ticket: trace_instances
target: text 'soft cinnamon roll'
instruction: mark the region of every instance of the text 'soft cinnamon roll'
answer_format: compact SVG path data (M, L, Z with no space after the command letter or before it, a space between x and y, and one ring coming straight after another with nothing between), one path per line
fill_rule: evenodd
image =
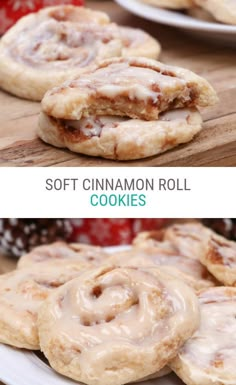
M188 385L234 385L236 382L236 323L235 315L236 303L236 288L226 287L217 287L204 290L199 296L200 310L201 316L200 327L188 341L184 345L180 350L177 356L170 365L180 378Z
M91 385L118 385L134 381L154 373L164 367L168 361L176 355L179 348L192 334L199 325L199 310L197 298L191 289L180 281L153 268L142 269L107 267L105 268L93 269L60 288L45 302L40 311L38 323L41 349L55 370L75 380Z
M101 264L106 262L110 256L105 252L103 248L99 247L82 244L77 243L69 244L62 242L56 242L51 244L47 245L40 246L35 248L30 252L22 256L19 260L18 264L18 268L33 266L40 266L44 265L51 266L57 266L70 265L71 267L74 265L76 269L78 265L82 267L87 268Z
M37 350L39 349L39 342L37 324L38 311L41 305L53 290L81 274L82 269L68 266L54 267L47 266L41 267L32 267L19 269L7 274L0 276L0 342L16 347Z

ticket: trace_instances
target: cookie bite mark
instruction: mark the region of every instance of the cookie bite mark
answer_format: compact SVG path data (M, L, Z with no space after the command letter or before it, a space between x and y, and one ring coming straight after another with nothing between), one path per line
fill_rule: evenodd
M44 112L56 118L71 119L79 119L93 115L117 115L146 120L156 120L161 112L174 108L193 107L198 106L206 106L214 104L217 100L215 92L208 82L190 71L176 67L168 66L150 59L138 58L115 58L106 60L101 62L95 67L79 77L62 85L63 95L60 95L60 90L53 90L47 93L42 102L42 107Z

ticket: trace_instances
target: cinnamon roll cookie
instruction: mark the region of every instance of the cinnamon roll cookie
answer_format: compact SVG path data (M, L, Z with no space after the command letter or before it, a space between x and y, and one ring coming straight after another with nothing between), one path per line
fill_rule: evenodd
M138 247L134 247L129 250L114 254L110 261L119 266L146 267L156 267L183 281L197 291L201 289L210 287L215 285L214 279L208 271L199 261L182 256L170 249L164 248L160 245L159 247L148 246Z
M194 6L194 0L139 0L141 1L144 3L145 3L158 7L162 8L177 9L185 9L190 8Z
M4 35L0 43L0 87L9 92L26 99L41 100L46 91L67 79L76 76L82 72L89 66L104 58L122 55L122 43L119 30L115 24L111 24L106 14L81 7L64 5L55 7L50 7L24 17Z
M236 286L236 243L228 240L220 236L213 234L210 238L207 247L205 251L201 256L200 260L215 277L222 283L227 286Z
M197 3L196 4L200 6L204 9L211 13L216 20L223 23L236 25L236 4L235 0L193 0Z
M197 110L193 108L187 108L161 113L158 121L146 121L115 116L100 116L85 118L78 120L72 120L58 119L50 116L42 112L39 119L38 133L39 137L45 142L60 148L67 148L77 153L117 160L131 160L144 158L162 153L183 143L189 142L202 129L202 120L201 116Z
M170 365L179 377L188 385L232 385L236 383L236 322L235 318L236 298L236 288L221 287L211 288L202 292L199 296L201 319L199 328L180 350L177 356Z
M189 142L202 128L202 119L195 106L207 106L215 103L217 99L215 92L207 81L187 70L162 64L150 59L132 57L134 58L115 58L101 62L100 64L79 77L47 92L42 102L42 112L39 122L38 134L41 139L50 144L84 154L119 160L138 159L158 154L174 147L179 144Z
M187 223L185 224L175 224L168 227L166 229L141 233L133 240L133 244L137 246L143 245L147 245L158 246L161 242L166 241L170 242L173 248L181 255L193 259L200 260L202 255L204 254L207 246L207 243L210 237L214 232L208 228L204 226L199 223Z
M40 309L38 323L41 349L54 369L60 373L78 381L91 385L120 385L143 378L162 369L169 360L176 355L179 348L195 331L199 323L199 309L197 299L192 290L181 282L152 268L140 269L110 267L92 270L71 281L52 294Z
M20 348L33 349L39 349L39 344L37 322L38 309L52 291L70 280L78 276L81 272L81 268L69 267L70 266L52 267L48 266L40 267L38 266L32 267L19 269L7 274L0 276L0 342Z
M75 268L81 266L81 268L88 268L93 266L97 266L105 262L109 259L110 255L104 251L101 247L98 247L87 245L77 243L69 244L62 242L56 242L49 245L45 245L34 248L32 251L22 256L19 260L18 264L18 268L21 268L33 266L41 266L47 264L47 266L75 266Z

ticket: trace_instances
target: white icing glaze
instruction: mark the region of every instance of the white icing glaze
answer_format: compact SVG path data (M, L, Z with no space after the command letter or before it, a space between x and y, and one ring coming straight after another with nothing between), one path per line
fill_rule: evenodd
M121 351L128 355L139 361L139 354L147 353L146 371L148 375L148 366L153 353L158 345L167 340L171 341L181 334L185 328L194 330L198 321L198 306L192 291L180 282L152 268L148 269L113 268L111 267L89 272L67 284L52 297L49 305L50 323L49 329L52 340L55 336L62 336L68 350L72 348L79 353L74 358L81 369L83 375L81 379L86 382L86 378L100 383L100 377L107 373L109 366L115 365L114 378L116 383L120 383L117 377L126 370L126 378L135 379L134 367L120 363L122 356ZM163 366L170 352L167 350L161 366ZM155 362L156 368L160 370L161 363ZM68 355L65 348L63 354Z
M190 376L195 384L211 380L214 383L219 383L231 385L235 385L236 381L236 310L236 289L222 287L207 290L200 295L199 299L201 307L201 321L199 329L180 351L179 358L183 364L190 365Z
M227 267L231 268L235 268L236 266L236 243L234 242L229 241L219 236L212 236L210 240L210 244L209 244L211 252L215 253L216 260L216 262L218 258L219 263L226 266Z
M164 249L162 245L154 247L149 246L133 247L131 250L115 254L111 260L118 266L124 266L145 267L149 266L158 267L160 266L162 270L185 282L196 290L207 287L214 286L213 281L207 270L199 261L182 256L170 249Z
M200 255L204 252L207 242L212 232L209 228L203 226L203 225L196 223L188 223L186 224L176 224L167 228L164 234L164 239L170 241L173 245L182 255L199 260Z
M102 96L110 98L115 98L119 95L125 94L129 95L130 100L138 100L151 101L156 103L161 95L165 92L171 100L178 96L181 89L181 98L187 101L190 97L189 90L186 86L186 81L180 78L163 74L149 68L141 68L137 66L131 66L126 62L121 63L114 63L104 68L100 68L93 72L87 74L83 77L73 81L73 87L77 87L82 89L87 88L92 95L95 92Z
M1 277L0 278L0 306L4 304L15 311L15 315L17 316L17 312L29 312L36 317L38 308L47 297L51 291L53 289L63 284L69 280L79 275L78 270L69 266L59 267L55 267L45 266L47 267L26 268L17 270ZM5 315L7 318L7 310Z
M199 261L185 257L173 252L169 252L157 247L135 247L130 250L113 256L115 263L122 266L172 266L185 273L189 274L197 279L202 279L207 277L207 272L205 268Z
M100 59L120 54L122 47L122 43L119 36L119 30L115 24L101 25L94 23L77 23L69 21L60 21L49 17L39 23L35 20L29 26L22 30L8 48L11 54L16 60L21 61L30 65L46 69L53 67L57 70L76 67L85 67L96 61L99 56Z

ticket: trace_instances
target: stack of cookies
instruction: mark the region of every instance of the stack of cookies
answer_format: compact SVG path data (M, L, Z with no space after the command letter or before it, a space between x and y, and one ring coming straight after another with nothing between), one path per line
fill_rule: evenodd
M236 243L225 239L199 223L174 224L163 230L141 233L135 239L132 246L125 251L111 254L102 248L61 242L38 247L20 258L16 271L0 276L0 342L17 347L42 351L52 367L58 372L74 380L90 385L119 385L163 376L172 370L188 385L211 384L234 384L236 380L235 362L236 356L236 329L235 316L236 294Z
M33 100L42 100L42 112L39 120L38 135L45 142L60 148L66 148L77 153L117 160L130 160L143 158L159 154L180 144L189 142L202 128L202 119L197 107L206 107L215 104L218 100L215 91L206 80L186 69L170 66L156 61L160 53L160 43L143 31L117 25L111 22L106 14L81 7L65 6L47 8L37 13L24 17L4 36L0 43L0 85L3 89L21 97Z

